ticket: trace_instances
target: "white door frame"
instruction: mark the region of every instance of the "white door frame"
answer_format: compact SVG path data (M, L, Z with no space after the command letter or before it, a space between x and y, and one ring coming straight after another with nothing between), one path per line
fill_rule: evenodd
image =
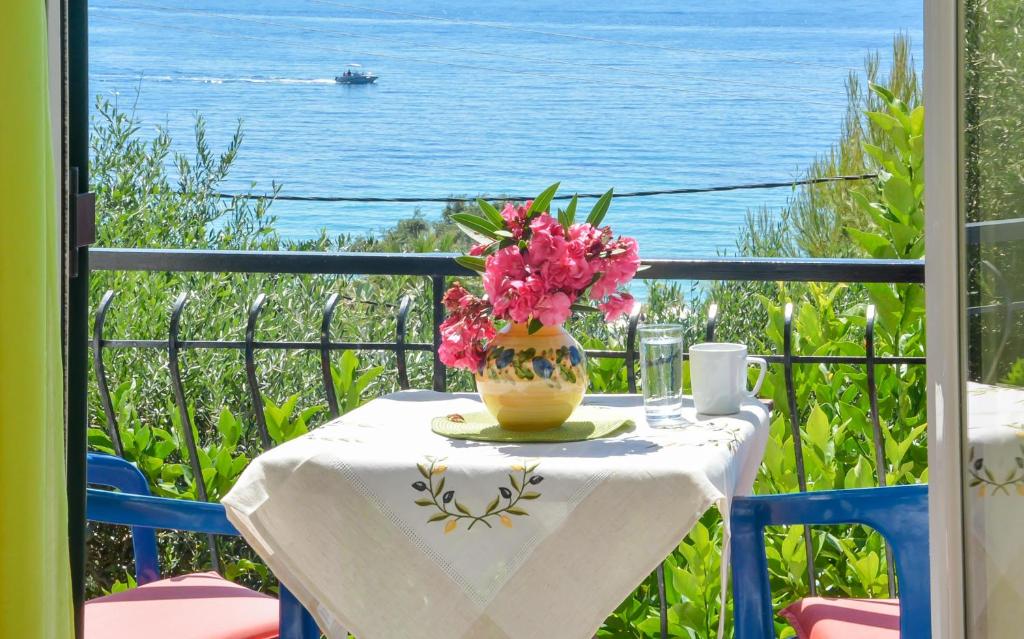
M959 172L961 157L959 128L960 106L960 43L959 0L924 0L924 102L926 110L925 144L926 280L928 419L929 506L932 626L932 639L961 639L965 636L961 434L963 428L965 373L963 314L965 304L962 268L964 251Z

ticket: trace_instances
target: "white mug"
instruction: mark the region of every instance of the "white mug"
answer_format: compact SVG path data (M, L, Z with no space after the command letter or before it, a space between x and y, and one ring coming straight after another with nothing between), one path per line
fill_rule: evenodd
M694 345L689 349L690 365L690 376L695 407L698 413L710 415L725 415L739 412L742 400L746 397L754 397L760 389L767 373L767 361L758 357L748 357L746 346L742 344L709 342ZM757 364L760 368L760 374L752 390L747 391L747 364Z

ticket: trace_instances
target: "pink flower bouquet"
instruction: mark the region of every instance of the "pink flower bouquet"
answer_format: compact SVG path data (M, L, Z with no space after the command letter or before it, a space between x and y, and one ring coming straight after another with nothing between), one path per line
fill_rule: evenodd
M486 342L496 336L495 319L527 324L532 334L543 326L560 326L574 310L602 311L606 321L614 321L633 310L634 298L620 288L633 278L640 265L636 239L614 235L610 228L600 226L613 198L611 189L597 201L584 223L575 223L576 197L554 217L547 211L560 184L556 183L521 207L508 202L501 211L482 199L477 201L483 214L459 213L451 217L476 243L467 255L456 258L459 263L482 274L485 297L477 297L455 282L444 295L444 303L449 315L441 326L442 341L439 351L440 360L448 366L476 371L484 367ZM584 301L596 303L595 309Z

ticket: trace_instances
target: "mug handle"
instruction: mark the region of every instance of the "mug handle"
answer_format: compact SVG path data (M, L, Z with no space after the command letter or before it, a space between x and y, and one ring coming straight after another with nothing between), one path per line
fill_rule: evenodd
M765 379L767 371L767 362L765 359L758 357L747 357L746 361L749 364L753 363L758 365L760 369L760 372L757 380L752 390L746 391L746 396L754 398L760 390Z

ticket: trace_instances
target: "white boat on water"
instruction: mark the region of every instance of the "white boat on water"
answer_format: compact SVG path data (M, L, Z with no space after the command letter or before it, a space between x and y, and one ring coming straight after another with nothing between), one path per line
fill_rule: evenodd
M335 77L335 81L340 84L355 85L373 84L379 77L370 71L363 71L359 64L350 64L344 73Z

